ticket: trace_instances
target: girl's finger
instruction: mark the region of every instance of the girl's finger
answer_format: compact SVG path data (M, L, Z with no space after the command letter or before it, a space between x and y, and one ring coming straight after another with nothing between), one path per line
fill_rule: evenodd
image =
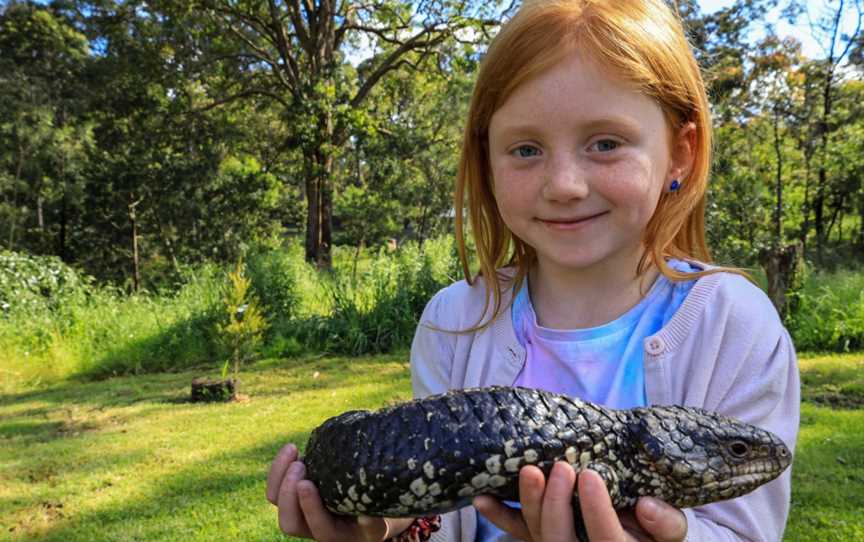
M291 463L297 459L298 455L298 451L295 445L289 443L282 448L278 453L271 464L267 479L266 495L269 502L276 505L278 501L279 490L282 481Z
M502 503L493 497L485 495L474 497L473 505L481 514L500 529L508 533L517 539L529 542L533 540L520 511L512 508Z
M553 467L547 482L543 498L541 522L541 527L544 542L551 542L571 540L575 531L572 510L572 502L576 481L576 473L572 466L565 462L559 460Z
M280 485L278 497L278 515L280 528L284 533L299 536L307 537L311 534L299 502L298 485L305 475L305 467L302 462L294 461L289 467Z
M541 520L542 516L543 495L546 488L546 483L545 476L541 470L535 466L530 465L522 468L519 473L519 486L520 502L522 506L522 515L529 530L535 540L542 540L541 532L542 528Z
M365 542L380 542L398 533L393 533L389 532L389 528L384 519L380 517L359 516L357 522L363 534Z
M352 535L344 532L344 528L340 530L340 522L324 506L316 487L309 480L303 480L297 484L300 506L312 536L315 540L324 542L329 541L357 540L359 533L355 524L355 531Z
M623 542L627 539L617 514L613 507L603 479L595 472L588 469L579 474L577 482L580 506L587 532L592 542Z
M636 517L641 527L657 542L680 542L686 538L687 530L687 523L686 516L678 509L660 500L649 497L641 497L637 503L636 510Z

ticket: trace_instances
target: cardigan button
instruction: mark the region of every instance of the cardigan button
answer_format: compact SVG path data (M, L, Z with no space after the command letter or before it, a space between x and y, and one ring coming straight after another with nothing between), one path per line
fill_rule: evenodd
M658 355L664 352L666 347L665 343L663 339L659 337L652 337L647 340L646 345L646 349L650 355Z

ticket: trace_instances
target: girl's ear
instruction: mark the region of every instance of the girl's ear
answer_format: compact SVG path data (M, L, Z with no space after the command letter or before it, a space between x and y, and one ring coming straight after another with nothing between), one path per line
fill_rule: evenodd
M670 178L683 180L689 176L692 170L695 159L697 132L695 123L689 120L679 127L673 136L671 151L671 157L669 175Z

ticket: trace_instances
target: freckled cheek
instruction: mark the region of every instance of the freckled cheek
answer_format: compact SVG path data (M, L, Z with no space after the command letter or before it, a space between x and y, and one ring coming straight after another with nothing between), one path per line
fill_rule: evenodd
M526 213L530 213L531 205L534 200L531 192L532 190L530 182L515 175L498 175L493 187L495 199L498 206L499 211L506 221L520 217Z
M652 213L660 192L659 181L655 180L651 174L642 167L620 167L612 171L608 171L603 182L596 185L599 193L607 200L614 203L616 207L630 209L634 216Z

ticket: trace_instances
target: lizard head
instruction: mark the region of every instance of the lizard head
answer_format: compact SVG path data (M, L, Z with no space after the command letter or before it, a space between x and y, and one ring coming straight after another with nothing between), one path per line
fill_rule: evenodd
M773 433L728 417L701 409L671 406L632 409L634 417L630 426L633 448L634 473L632 490L634 494L655 496L679 508L690 507L741 496L780 475L791 464L792 456L788 447Z

